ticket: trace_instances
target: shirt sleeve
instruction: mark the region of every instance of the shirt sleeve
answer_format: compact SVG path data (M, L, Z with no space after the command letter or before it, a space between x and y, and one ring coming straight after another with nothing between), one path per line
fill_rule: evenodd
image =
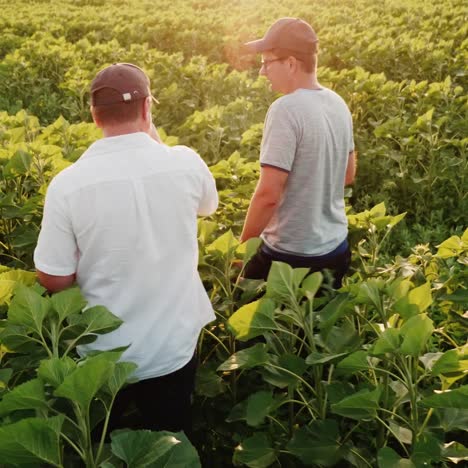
M43 218L37 246L34 252L34 261L36 269L48 274L58 276L66 276L76 273L78 260L78 249L72 227L71 220L66 208L66 201L63 196L59 193L58 188L53 179L49 186L45 200Z
M275 101L270 107L266 116L260 154L260 164L263 166L272 166L290 172L292 168L296 152L297 142L297 134L295 128L294 122L288 110L279 101Z
M197 157L198 157L202 175L202 192L199 205L198 211L198 215L205 216L209 215L215 212L218 206L218 194L215 180L209 169L206 164L197 153Z

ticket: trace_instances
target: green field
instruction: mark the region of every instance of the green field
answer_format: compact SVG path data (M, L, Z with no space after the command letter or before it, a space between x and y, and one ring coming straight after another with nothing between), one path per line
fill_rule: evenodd
M445 467L466 464L468 417L468 347L467 343L468 307L468 97L468 7L463 0L389 0L259 1L159 0L57 0L0 2L0 399L0 466L83 466L252 467ZM40 226L45 191L54 174L76 161L89 144L102 136L89 116L89 83L99 69L114 62L132 62L142 67L151 78L153 94L161 101L152 114L165 143L193 146L211 168L220 193L220 209L199 223L200 272L218 317L203 333L199 344L200 366L194 403L195 423L193 446L180 433L177 440L167 434L115 433L112 445L92 446L88 436L94 420L103 417L132 367L117 362L116 353L102 353L79 366L75 346L95 333L106 333L121 324L110 312L102 311L96 328L76 288L50 297L36 284L32 256ZM298 16L312 23L320 39L318 81L340 93L352 110L359 171L355 183L346 193L353 255L352 269L341 291L330 290L327 277L276 265L266 283L243 280L234 263L253 254L255 240L239 246L238 237L259 173L258 159L264 115L275 98L266 80L258 77L259 57L241 55L243 42L262 36L273 21L282 16Z

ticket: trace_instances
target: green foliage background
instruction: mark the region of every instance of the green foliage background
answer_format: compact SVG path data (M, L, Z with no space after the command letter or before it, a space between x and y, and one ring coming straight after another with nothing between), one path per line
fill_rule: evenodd
M210 219L200 223L200 270L219 319L205 331L200 346L201 365L197 390L197 446L204 466L246 465L251 466L379 466L443 466L468 456L461 442L466 435L466 385L459 385L466 372L467 245L468 205L468 102L466 86L468 55L468 8L463 0L390 0L379 2L364 0L283 1L278 5L266 0L211 1L207 0L69 0L0 2L0 278L1 346L20 323L11 323L11 304L18 283L32 285L33 275L15 269L33 270L32 253L39 230L45 191L52 176L74 161L101 134L90 121L88 85L98 70L113 62L134 62L146 70L160 104L154 110L154 120L167 144L184 144L194 147L210 166L220 193L220 210ZM242 55L242 43L261 36L273 21L282 16L298 16L311 22L320 37L319 82L337 91L351 107L358 158L357 182L347 194L354 266L343 292L328 291L325 280L278 268L266 286L265 302L257 303L266 285L242 281L235 262L250 255L253 247L240 247L236 242L258 175L258 156L264 116L275 96L258 73L259 57ZM7 393L34 376L44 350L24 355L12 345L18 356L1 347L0 384ZM21 418L32 414L19 412L2 418L1 444L15 452L4 424L18 423L15 431L25 430ZM43 345L62 349L46 332ZM50 435L57 461L58 429ZM453 387L456 393L439 395L433 392ZM324 297L314 298L320 284L325 290ZM249 340L260 337L262 341L249 347ZM90 443L84 451L93 459Z

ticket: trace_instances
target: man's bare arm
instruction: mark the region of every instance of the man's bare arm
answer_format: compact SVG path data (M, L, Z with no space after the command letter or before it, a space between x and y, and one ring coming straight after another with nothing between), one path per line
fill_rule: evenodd
M269 222L280 202L286 183L289 173L278 168L267 166L261 167L260 178L251 201L247 214L240 240L243 242L249 239L260 235Z
M73 285L75 281L76 274L66 276L62 276L50 275L39 270L35 270L37 275L39 283L49 291L53 293L58 292L67 288Z
M351 151L349 154L348 159L347 169L346 170L345 181L344 186L349 185L353 183L355 178L356 172L356 160L355 151Z

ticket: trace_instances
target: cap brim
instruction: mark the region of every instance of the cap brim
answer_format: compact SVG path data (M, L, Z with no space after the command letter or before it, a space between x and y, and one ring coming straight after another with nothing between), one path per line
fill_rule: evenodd
M244 44L244 47L245 53L249 53L251 54L264 52L265 51L271 49L264 39L258 39L260 40L251 41Z

